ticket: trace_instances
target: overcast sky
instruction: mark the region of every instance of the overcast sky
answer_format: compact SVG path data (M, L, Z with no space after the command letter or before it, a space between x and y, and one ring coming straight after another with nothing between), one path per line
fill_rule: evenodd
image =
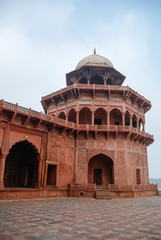
M146 115L146 120L145 131L154 134L155 142L148 147L149 165L149 173L150 177L161 177L161 108L160 106L161 90L161 1L159 0L97 0L36 0L0 0L0 97L7 101L39 111L43 111L40 103L41 97L66 86L65 79L65 74L75 69L78 62L83 58L93 53L94 46L97 50L97 53L106 57L111 61L116 69L127 77L123 85L128 85L136 91L152 102L152 108Z

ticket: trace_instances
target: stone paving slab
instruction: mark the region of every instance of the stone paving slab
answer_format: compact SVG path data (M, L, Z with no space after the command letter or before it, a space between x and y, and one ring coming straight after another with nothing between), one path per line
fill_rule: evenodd
M116 240L127 240L132 239L147 240L161 240L161 197L155 196L156 197L151 197L132 199L123 199L101 200L78 198L80 199L72 198L59 198L30 200L0 201L0 240L62 240L103 240L107 239Z

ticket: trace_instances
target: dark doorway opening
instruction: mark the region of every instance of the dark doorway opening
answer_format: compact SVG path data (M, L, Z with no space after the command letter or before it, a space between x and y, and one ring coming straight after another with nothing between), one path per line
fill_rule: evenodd
M38 159L39 155L37 150L30 142L26 141L21 141L12 146L12 147L9 152L9 153L6 158L5 170L4 179L4 183L5 187L29 187L33 188L36 186L38 175Z
M94 183L96 183L96 185L102 185L102 169L94 169Z
M56 165L50 165L49 163L48 168L47 183L47 185L52 185L56 186Z
M96 185L108 186L108 184L114 184L114 167L113 162L111 158L101 153L94 156L89 160L88 171L88 183L91 184L96 183Z

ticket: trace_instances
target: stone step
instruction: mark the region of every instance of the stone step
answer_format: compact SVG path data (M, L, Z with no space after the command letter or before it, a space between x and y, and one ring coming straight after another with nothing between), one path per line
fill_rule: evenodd
M110 197L105 196L101 196L100 198L100 196L96 196L96 199L99 200L111 200L112 199L111 195Z
M103 189L99 190L101 189L97 190L96 191L96 199L108 199L108 200L112 199L110 192L106 189L107 190L101 190Z

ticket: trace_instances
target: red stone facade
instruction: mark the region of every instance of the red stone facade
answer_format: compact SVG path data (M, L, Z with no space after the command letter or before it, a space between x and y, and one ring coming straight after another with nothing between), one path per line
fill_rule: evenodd
M96 54L94 54L79 62L76 69L66 75L67 87L42 98L42 104L46 114L41 113L12 104L4 101L0 101L0 199L6 199L63 196L90 197L95 197L98 188L107 188L112 197L129 197L157 195L157 186L149 184L147 150L147 146L153 142L153 136L145 132L145 113L152 107L149 101L127 86L122 86L125 77L115 69L109 60Z

